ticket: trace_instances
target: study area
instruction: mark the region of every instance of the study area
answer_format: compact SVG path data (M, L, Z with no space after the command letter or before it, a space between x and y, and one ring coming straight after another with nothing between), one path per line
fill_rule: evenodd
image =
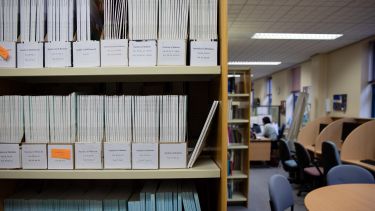
M375 2L371 0L68 0L0 0L0 211L39 210L193 211L338 210L375 210L375 170Z

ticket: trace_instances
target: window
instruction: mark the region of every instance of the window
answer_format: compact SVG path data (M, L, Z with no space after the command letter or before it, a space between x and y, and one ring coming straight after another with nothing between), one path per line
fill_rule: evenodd
M372 93L371 110L371 117L374 118L375 118L375 42L371 42L370 44L371 48L370 55L371 56L370 63L370 75L369 79L370 79L369 83L371 84Z
M270 106L272 105L272 79L270 76L268 79L267 77L266 86L266 91L267 105Z
M372 102L371 113L371 117L374 118L375 118L375 83L373 83L372 86Z
M293 97L293 109L294 111L295 107L300 91L301 81L301 74L300 67L295 67L291 69L291 73L292 73L291 77L292 85L291 90Z

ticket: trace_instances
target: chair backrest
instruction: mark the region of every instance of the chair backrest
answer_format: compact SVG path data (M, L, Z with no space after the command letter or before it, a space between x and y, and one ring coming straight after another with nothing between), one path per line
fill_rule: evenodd
M281 140L282 137L283 139L285 127L285 124L282 124L282 125L278 132L277 140Z
M268 184L270 200L271 210L276 211L283 211L288 208L293 206L294 204L293 194L291 186L289 182L284 176L278 174L271 176L271 177Z
M372 174L367 170L361 167L353 165L340 165L334 167L328 172L327 177L327 185L343 184L360 183L371 184L375 183L375 180Z
M333 142L329 141L324 141L322 144L322 155L324 172L325 174L332 168L338 165L341 165L341 160L336 146Z
M280 140L278 141L279 145L279 150L280 160L283 161L289 160L291 159L291 155L287 142L283 140Z
M296 155L298 166L302 169L306 167L310 166L311 162L311 160L310 156L307 151L303 145L297 142L295 142L295 147Z

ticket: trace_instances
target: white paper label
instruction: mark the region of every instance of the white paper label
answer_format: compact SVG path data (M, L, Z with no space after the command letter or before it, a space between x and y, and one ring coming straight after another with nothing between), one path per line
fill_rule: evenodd
M0 59L0 68L15 68L16 66L16 43L14 42L0 42L0 46L8 50L9 56L7 60L4 60L1 56Z
M22 147L22 168L25 169L47 169L47 148L46 144L23 144Z
M20 149L18 144L0 144L0 168L4 169L21 168L20 155Z
M69 42L48 42L46 43L45 44L45 67L70 67L71 65L71 43Z
M79 42L74 42L73 45L73 66L76 67L96 67L100 66L100 58L99 41L81 41Z
M162 144L161 142L160 147L160 168L186 168L186 161L187 157L186 152L186 143L170 143Z
M73 146L71 145L48 145L48 169L73 169Z
M19 43L17 46L17 64L18 68L42 68L43 66L43 43L32 42L28 42L26 43Z
M156 42L155 40L151 40L149 41L130 41L129 44L129 66L156 66Z
M102 168L101 149L101 143L76 143L75 146L75 165L76 169L100 169Z
M215 41L191 41L191 60L190 65L193 66L217 66L217 42Z
M128 56L127 51L128 53L128 40L124 39L121 39L117 40L101 40L101 50L100 48L101 56L101 66L128 66Z
M129 143L104 143L104 168L107 169L130 169L131 167L131 144Z
M133 143L132 146L132 168L135 169L157 169L158 167L158 145L157 143L153 144L139 143Z
M186 41L184 40L158 40L158 65L186 65Z

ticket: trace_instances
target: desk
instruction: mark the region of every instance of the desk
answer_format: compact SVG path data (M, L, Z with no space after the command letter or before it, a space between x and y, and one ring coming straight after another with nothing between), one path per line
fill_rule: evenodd
M375 184L344 184L342 185L338 185L326 186L315 190L307 194L304 201L307 209L310 211L367 211L371 211L375 209L375 202L374 198L375 192Z
M343 162L356 165L360 166L369 170L373 172L375 172L375 166L373 165L369 165L371 164L364 163L359 160L342 160Z
M249 153L249 161L270 161L271 149L271 140L267 138L259 138L255 140L250 140Z

